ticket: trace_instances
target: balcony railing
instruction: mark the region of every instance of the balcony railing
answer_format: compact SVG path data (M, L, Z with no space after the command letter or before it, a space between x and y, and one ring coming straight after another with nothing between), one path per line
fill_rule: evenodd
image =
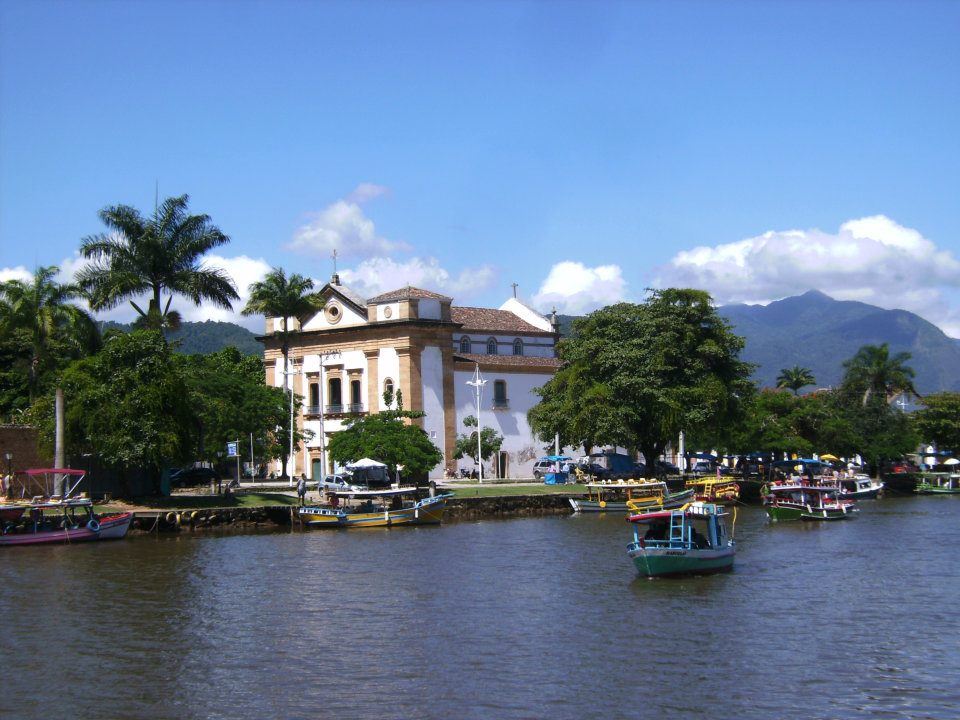
M320 415L322 408L318 405L307 405L304 411L306 415Z
M509 400L506 398L493 398L492 405L493 409L505 409L509 408Z
M341 414L358 414L364 412L364 407L362 403L352 403L347 405L341 404L329 404L325 407L324 414L330 415ZM317 413L319 413L319 408L316 408ZM311 408L307 408L309 413Z

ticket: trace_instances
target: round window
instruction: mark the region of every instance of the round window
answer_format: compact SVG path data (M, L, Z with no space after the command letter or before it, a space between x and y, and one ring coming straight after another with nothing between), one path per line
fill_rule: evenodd
M336 304L328 304L324 310L325 315L329 323L336 324L342 318L342 309Z
M385 318L390 318L392 315L392 307L388 306L384 308L383 314Z

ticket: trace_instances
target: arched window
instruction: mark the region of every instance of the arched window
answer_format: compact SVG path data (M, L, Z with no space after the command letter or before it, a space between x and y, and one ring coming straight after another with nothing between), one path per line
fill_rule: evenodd
M459 351L462 353L471 353L471 339L467 336L463 336L460 341L460 346Z
M497 343L496 339L491 337L487 342L487 355L497 355Z
M518 338L513 341L513 356L523 356L523 343L521 339Z
M506 382L503 380L496 380L494 383L494 389L493 408L504 408L508 406L507 389Z
M385 401L389 397L389 402L384 402L389 406L393 405L394 389L394 381L390 378L386 378L383 384L384 395Z

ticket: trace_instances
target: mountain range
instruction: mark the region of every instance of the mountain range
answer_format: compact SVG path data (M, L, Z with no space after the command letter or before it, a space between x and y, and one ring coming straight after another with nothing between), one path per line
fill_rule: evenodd
M915 386L921 394L945 390L960 391L960 340L948 337L939 328L915 314L904 310L887 310L860 302L835 300L821 292L811 291L800 295L773 302L767 305L729 305L718 308L718 312L730 322L735 332L747 339L742 359L757 365L753 378L763 387L774 386L781 370L797 365L811 369L820 388L840 384L844 364L862 345L887 343L892 353L903 351L911 353L909 364L916 372ZM245 354L261 354L262 346L251 331L231 322L183 322L180 330L168 336L180 343L178 350L184 353L209 353L226 346L236 346ZM569 334L574 316L560 316L562 334ZM129 327L106 322L105 327Z
M758 366L753 376L761 387L773 387L782 369L797 365L811 369L818 387L836 386L841 381L844 361L850 359L861 346L887 343L892 354L903 351L911 353L909 364L916 372L915 385L921 395L942 390L960 390L960 340L948 337L936 326L913 313L902 310L887 310L857 301L838 301L819 291L809 291L801 295L790 297L761 306L737 304L719 307L718 311L747 342L741 358ZM568 332L573 317L563 316L560 330Z

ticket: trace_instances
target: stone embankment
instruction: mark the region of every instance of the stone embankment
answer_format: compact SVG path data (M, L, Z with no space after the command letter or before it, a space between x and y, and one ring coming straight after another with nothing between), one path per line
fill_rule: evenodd
M556 494L542 495L518 495L483 497L459 497L448 500L445 516L447 520L474 519L498 517L541 515L570 513L572 509L567 495Z

